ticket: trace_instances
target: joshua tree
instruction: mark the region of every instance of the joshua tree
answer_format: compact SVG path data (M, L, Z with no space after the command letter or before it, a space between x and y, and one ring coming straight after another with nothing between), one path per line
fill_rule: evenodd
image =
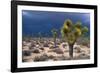
M41 42L42 36L41 32L38 33L39 39Z
M74 25L70 19L69 19L65 20L65 21L62 28L61 29L61 33L63 38L68 42L69 48L69 55L72 59L73 57L73 47L78 38L85 34L87 31L88 33L88 28L86 26L82 26L81 22L79 22L79 21L75 24Z
M51 31L54 39L54 47L56 47L56 42L57 34L57 30L56 29L52 29Z

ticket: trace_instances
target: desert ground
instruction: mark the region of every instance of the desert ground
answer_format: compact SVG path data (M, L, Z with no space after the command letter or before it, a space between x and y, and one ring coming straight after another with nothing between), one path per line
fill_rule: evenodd
M64 42L58 38L56 40L56 47L54 47L54 45L53 38L41 38L43 39L35 38L25 38L24 40L23 38L22 45L22 61L25 62L33 62L48 61L52 61L67 60L80 60L89 59L90 57L90 47L88 46L82 45L75 43L73 53L73 58L74 59L70 58L69 53L69 49L70 49L67 42Z

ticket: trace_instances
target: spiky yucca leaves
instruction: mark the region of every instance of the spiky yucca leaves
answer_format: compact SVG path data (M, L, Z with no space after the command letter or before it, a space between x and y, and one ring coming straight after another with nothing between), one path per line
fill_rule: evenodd
M57 33L57 29L53 29L51 30L54 40L54 47L56 47L56 43Z
M63 38L68 42L69 46L69 55L72 59L73 57L73 46L77 40L77 39L83 35L87 32L88 32L88 28L86 27L87 26L83 27L81 22L79 22L79 21L75 24L74 25L70 19L69 19L65 20L65 21L62 28L61 29L61 33Z

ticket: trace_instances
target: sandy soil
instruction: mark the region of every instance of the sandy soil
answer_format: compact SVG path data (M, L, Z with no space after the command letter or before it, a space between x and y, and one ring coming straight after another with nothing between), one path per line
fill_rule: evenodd
M74 46L73 59L70 58L69 53L69 49L70 49L68 45L68 43L60 41L60 39L57 39L56 47L54 47L54 43L52 38L45 38L41 40L40 40L36 38L30 38L32 39L27 39L23 40L23 44L22 53L23 54L22 57L23 57L22 60L24 62L32 62L47 61L51 61L66 60L74 60L85 59L89 59L90 57L90 48L86 46L80 45L77 44L77 42Z

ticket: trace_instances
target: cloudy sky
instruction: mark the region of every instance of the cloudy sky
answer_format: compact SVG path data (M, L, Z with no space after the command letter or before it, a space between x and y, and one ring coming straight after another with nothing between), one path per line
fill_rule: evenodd
M32 35L37 36L39 32L43 35L45 36L47 35L51 36L51 29L55 28L59 30L61 29L59 28L61 28L63 24L66 19L70 19L72 20L74 24L78 21L81 21L83 25L89 26L87 27L90 28L90 14L88 13L76 13L72 12L74 13L70 12L54 12L42 11L38 11L26 10L22 10L22 29L23 35Z

